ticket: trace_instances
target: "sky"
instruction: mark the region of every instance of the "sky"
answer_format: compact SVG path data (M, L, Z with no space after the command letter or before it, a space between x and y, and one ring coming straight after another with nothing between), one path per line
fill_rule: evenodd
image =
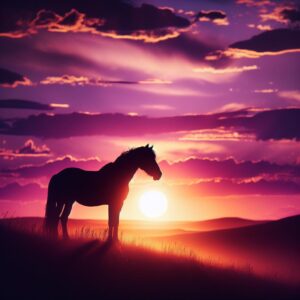
M130 192L120 216L125 219L145 219L138 207L138 201L145 191L154 190L162 191L168 199L168 211L159 220L198 220L232 216L255 219L276 219L300 213L300 87L299 83L300 55L300 1L244 0L171 1L167 0L131 1L112 0L106 1L10 1L2 2L0 30L0 216L44 216L48 182L52 175L67 167L77 167L89 170L97 170L107 163L116 159L123 151L148 144L153 144L163 175L160 181L155 181L139 170L130 185ZM71 218L107 218L107 208L103 206L91 208L75 205Z

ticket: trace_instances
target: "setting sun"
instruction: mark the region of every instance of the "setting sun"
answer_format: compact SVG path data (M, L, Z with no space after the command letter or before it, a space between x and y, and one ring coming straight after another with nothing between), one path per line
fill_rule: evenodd
M168 205L166 195L159 191L148 191L144 193L143 193L140 199L139 200L139 206L140 210L146 217L151 218L157 218L161 216L167 211L167 207Z

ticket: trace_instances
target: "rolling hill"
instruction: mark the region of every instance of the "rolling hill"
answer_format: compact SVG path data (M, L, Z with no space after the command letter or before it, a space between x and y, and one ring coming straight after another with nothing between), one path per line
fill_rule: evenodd
M209 259L215 262L219 262L226 265L234 265L238 267L244 267L248 266L253 269L257 273L300 283L300 241L299 237L300 225L300 216L294 216L278 220L241 228L226 229L207 232L189 233L174 235L160 239L155 239L168 243L182 245L191 249L205 260Z
M210 265L200 264L196 260L171 255L167 253L160 253L134 246L126 245L112 245L93 239L79 239L67 241L59 240L50 240L41 235L15 230L11 226L0 224L1 294L1 299L123 299L132 299L214 299L299 299L300 292L298 288L286 285L270 280L259 278L250 273L241 273L234 269L220 269Z

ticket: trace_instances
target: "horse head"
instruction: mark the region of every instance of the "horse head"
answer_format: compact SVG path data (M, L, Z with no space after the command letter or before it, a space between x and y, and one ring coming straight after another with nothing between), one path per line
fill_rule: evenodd
M146 172L149 176L153 177L153 180L158 180L162 177L162 173L156 161L156 156L152 146L149 146L149 144L145 145L147 146L141 147L141 154L139 164L139 168Z

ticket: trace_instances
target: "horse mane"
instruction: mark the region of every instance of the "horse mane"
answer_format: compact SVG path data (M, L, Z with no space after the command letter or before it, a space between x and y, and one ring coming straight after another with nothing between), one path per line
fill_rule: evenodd
M141 146L143 147L140 147L132 148L128 150L123 152L119 155L115 161L115 162L119 162L124 160L125 159L126 159L135 155L138 155L146 152L143 151L151 151L151 152L154 156L155 159L156 157L156 155L153 149L152 148L148 148Z

